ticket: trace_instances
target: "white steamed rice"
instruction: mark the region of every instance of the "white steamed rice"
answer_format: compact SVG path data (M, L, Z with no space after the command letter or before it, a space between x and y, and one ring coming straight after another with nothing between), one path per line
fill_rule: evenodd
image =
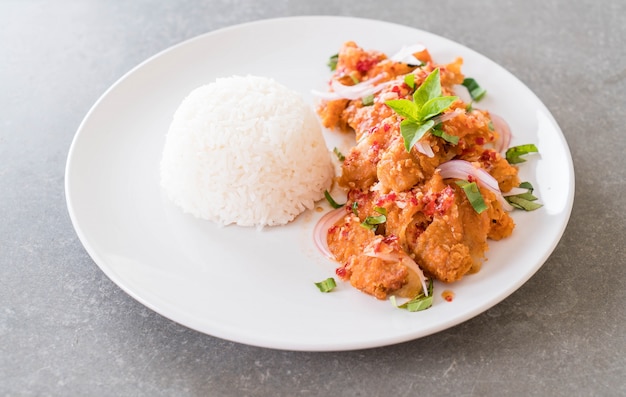
M186 213L224 225L233 224L259 227L286 224L306 209L312 208L330 185L333 175L330 153L325 144L320 125L312 109L299 94L268 78L249 76L218 79L213 83L194 89L184 100L175 113L167 135L161 163L161 184L169 198Z

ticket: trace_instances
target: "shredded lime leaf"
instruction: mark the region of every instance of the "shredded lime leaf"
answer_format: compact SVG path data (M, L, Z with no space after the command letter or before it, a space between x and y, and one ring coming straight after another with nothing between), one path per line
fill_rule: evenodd
M462 84L464 86L467 88L472 99L477 102L481 100L486 94L486 90L477 83L475 79L471 78L465 78Z
M345 159L345 157L337 147L336 146L333 150L333 152L337 157L339 161L343 162Z
M365 221L361 223L361 226L367 229L371 230L375 228L379 225L385 223L387 219L386 220L387 210L382 207L375 207L374 210L381 215L375 216L370 216L366 217Z
M316 282L315 284L320 291L324 293L327 293L331 291L336 287L336 283L334 279L335 278L330 277L320 282Z
M327 190L325 190L324 193L324 195L326 199L332 207L336 209L339 208L343 207L345 204L340 204L336 202Z
M403 99L388 100L384 103L399 115L404 118L400 125L400 130L403 137L406 150L410 151L413 146L428 132L435 126L435 122L431 119L447 110L458 98L455 96L442 96L442 92L439 69L434 69L413 94L413 100ZM414 85L414 80L408 77L414 75L406 75L405 82L408 80Z
M532 153L538 153L538 148L533 144L527 144L511 147L506 151L506 157L507 161L511 164L516 164L521 163L526 161L522 156Z
M515 195L505 196L506 201L514 207L523 210L528 211L532 211L542 207L544 205L534 202L539 199L532 194L534 189L532 185L528 182L522 182L518 188L527 189L527 192Z
M410 312L415 312L425 310L431 307L433 302L433 282L432 277L429 281L428 290L428 296L425 295L423 291L414 298L407 302L401 305L396 305L396 300L394 296L390 297L391 302L398 308L405 309Z
M462 188L471 205L478 214L482 213L483 211L487 209L487 205L486 205L476 182L470 182L464 180L460 180L455 183Z
M374 104L374 97L373 93L362 98L362 102L363 106L370 106Z
M327 63L327 65L330 69L331 71L335 71L337 66L338 60L338 54L335 54L330 57Z

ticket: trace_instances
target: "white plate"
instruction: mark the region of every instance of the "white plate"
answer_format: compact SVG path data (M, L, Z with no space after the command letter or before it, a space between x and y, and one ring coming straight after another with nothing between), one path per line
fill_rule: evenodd
M548 110L526 86L501 67L476 52L451 41L420 30L378 21L336 17L296 17L250 23L208 33L180 44L154 56L127 73L102 96L85 117L71 145L66 168L66 194L69 213L80 240L102 271L132 297L160 314L195 330L240 343L280 349L318 351L366 348L402 342L438 332L476 316L510 295L537 271L555 248L566 226L573 203L574 177L571 157L564 136ZM302 93L312 104L311 89L323 89L330 74L325 62L348 39L368 49L376 49L391 54L407 44L424 43L438 63L446 63L461 55L465 61L464 71L489 91L480 105L508 119L515 137L512 144L536 142L541 154L521 166L522 179L532 181L544 207L532 213L514 212L517 227L512 237L501 242L492 242L487 261L480 272L446 287L456 293L453 302L445 302L441 296L444 286L436 284L434 306L424 312L410 313L356 291L343 282L330 294L321 294L313 283L334 275L335 264L327 260L312 246L312 229L321 212L306 212L290 225L258 231L234 226L223 228L186 216L166 200L159 187L159 163L165 135L175 109L193 88L233 74L252 74L270 77ZM337 139L336 135L326 132L328 139Z

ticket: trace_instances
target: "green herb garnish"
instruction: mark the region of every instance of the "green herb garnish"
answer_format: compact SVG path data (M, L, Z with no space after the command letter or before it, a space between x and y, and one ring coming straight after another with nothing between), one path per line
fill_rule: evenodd
M354 215L358 217L358 202L354 201L352 204L351 208Z
M325 190L324 193L324 195L326 199L332 207L336 209L339 208L343 207L345 204L340 204L335 201L327 190Z
M372 94L366 96L361 99L362 101L363 106L370 106L374 104L374 95Z
M392 301L392 304L398 308L405 309L410 312L415 312L425 310L431 307L433 302L433 280L429 278L428 293L428 297L423 291L414 298L407 302L401 305L397 305L395 297L391 296L390 300Z
M442 129L439 128L438 129L436 125L430 132L432 134L445 140L445 141L450 143L454 145L457 145L459 141L459 137L457 136L451 135L447 133Z
M385 103L398 114L404 118L400 125L400 130L403 137L406 150L410 151L413 146L430 130L435 126L435 122L431 119L440 114L451 106L453 102L459 98L455 96L442 96L442 91L441 86L439 69L435 69L414 92L412 101L406 99L388 100Z
M404 78L404 83L412 89L415 89L415 75L413 74L406 74Z
M331 71L335 71L337 66L339 54L335 54L330 57L327 63L327 65L330 69Z
M324 293L327 293L331 291L336 287L336 283L334 279L335 278L330 277L320 282L316 282L315 284L320 291Z
M511 164L516 164L521 163L526 161L522 156L531 153L537 153L538 151L537 147L533 144L527 144L511 147L506 151L506 157L507 161Z
M333 152L337 157L339 161L343 162L345 159L345 157L337 147L336 146L333 150Z
M379 225L385 223L386 221L387 210L382 207L375 207L374 210L381 215L375 216L370 216L366 217L365 221L361 223L361 226L367 229L371 230L375 228Z
M486 90L477 83L475 79L471 78L465 78L462 84L464 86L467 88L472 99L477 102L481 100L486 94Z
M487 209L487 205L486 205L476 182L470 182L464 180L460 180L455 183L462 188L471 205L478 214L482 213L483 211Z
M524 182L519 185L520 188L527 189L527 192L515 195L505 196L505 200L514 207L523 210L528 211L532 211L542 207L542 204L534 202L539 199L532 194L534 189L532 185L528 182Z

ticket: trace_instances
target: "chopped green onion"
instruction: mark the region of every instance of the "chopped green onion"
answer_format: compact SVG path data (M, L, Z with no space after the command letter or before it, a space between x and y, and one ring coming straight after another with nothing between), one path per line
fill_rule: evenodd
M336 209L339 208L340 208L346 204L340 204L335 201L327 190L325 190L324 193L324 195L326 199L332 207Z
M475 79L471 78L465 78L462 84L464 86L468 89L470 95L473 100L478 102L483 98L487 91L477 83Z
M532 211L542 207L542 204L534 202L539 199L531 193L535 190L532 185L528 182L524 182L519 185L520 188L527 189L527 192L515 195L505 196L506 201L514 207L523 210L528 211Z
M320 282L316 282L315 284L320 291L324 293L327 293L331 291L336 287L336 283L334 279L335 278L330 277Z
M381 215L375 216L370 216L366 217L365 221L361 223L361 226L367 229L371 230L375 228L379 225L385 223L386 221L387 210L382 207L375 207L374 211L378 212Z
M526 161L522 156L531 153L538 153L538 148L533 144L527 144L511 147L506 151L506 157L507 161L511 164L516 164L521 163Z
M415 75L413 74L407 74L404 79L404 83L412 89L415 89Z
M470 113L471 112L473 111L473 102L469 102L466 106L466 112Z
M447 142L453 144L453 145L457 145L459 141L459 137L457 136L452 135L448 134L442 129L440 129L435 127L429 132L434 135L441 138Z
M345 157L337 147L336 146L333 150L333 153L337 156L338 160L343 162L345 159Z
M327 63L327 65L330 69L331 71L335 71L337 66L338 60L338 54L335 54L330 57Z
M429 279L428 291L428 295L427 297L423 291L414 298L407 302L401 305L397 305L396 302L395 296L391 296L390 299L396 308L405 309L410 312L415 312L425 310L431 307L433 302L433 279Z
M353 202L351 207L352 209L353 214L356 216L358 216L358 202L354 201L356 202Z
M363 106L370 106L374 104L374 97L373 93L362 98L362 102Z
M355 85L360 83L360 80L353 74L355 73L351 73L349 76Z
M488 127L490 131L494 131L495 129L494 125L492 121L489 121L488 126Z
M487 205L486 205L476 182L471 182L460 180L455 183L462 188L471 205L478 214L482 213L483 211L487 209Z

